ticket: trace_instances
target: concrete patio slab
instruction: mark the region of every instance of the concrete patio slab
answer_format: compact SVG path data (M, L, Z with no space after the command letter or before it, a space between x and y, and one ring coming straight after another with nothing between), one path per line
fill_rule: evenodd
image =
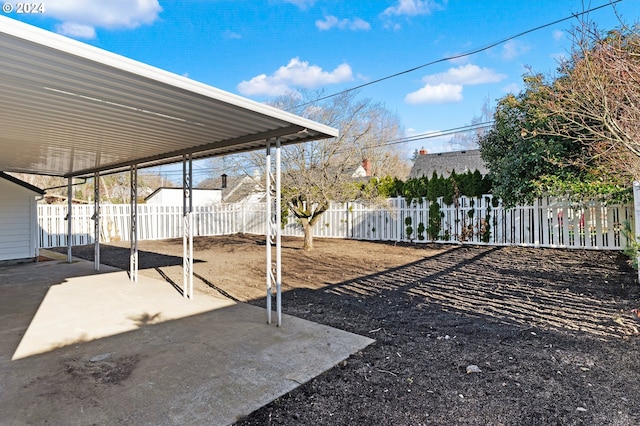
M3 424L229 424L332 367L373 342L368 338L285 315L282 328L266 324L266 311L261 308L197 293L192 301L185 299L168 283L141 275L138 283L131 283L125 272L106 267L96 274L90 261L76 260L72 263L54 261L0 268L0 416Z

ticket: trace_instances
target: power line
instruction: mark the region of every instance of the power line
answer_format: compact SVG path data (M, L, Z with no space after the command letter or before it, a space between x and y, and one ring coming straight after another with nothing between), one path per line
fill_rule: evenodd
M478 123L442 130L426 132L402 138L394 139L369 146L369 148L374 148L412 142L440 137L448 136L460 133L464 133L481 129L493 127L494 121L486 121ZM210 175L211 171L205 167L199 167L194 169L193 174L195 176L201 177ZM182 176L182 170L164 170L159 173L164 176ZM338 151L348 151L348 148L338 149Z
M487 122L478 123L444 130L432 131L401 138L384 143L384 145L390 145L410 142L455 134L468 132L480 129L493 127L494 121L485 121Z
M589 13L603 8L611 6L624 0L610 0L609 3L598 6L581 12L575 13L570 16L556 20L552 22L535 27L516 34L492 43L483 47L479 48L463 53L435 60L418 66L383 77L377 79L336 93L320 97L312 101L297 105L293 109L305 106L343 94L356 90L393 78L416 71L423 68L440 63L473 55L492 48L506 42L522 36L539 30Z

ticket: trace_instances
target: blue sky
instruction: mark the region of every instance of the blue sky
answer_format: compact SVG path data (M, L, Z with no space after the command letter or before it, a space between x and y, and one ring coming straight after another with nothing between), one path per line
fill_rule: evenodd
M391 0L386 1L290 0L240 1L214 0L169 1L160 0L43 0L44 13L19 14L15 11L3 14L102 48L258 101L264 101L288 91L306 89L331 94L424 64L484 47L522 32L569 16L586 8L607 4L608 0ZM530 66L536 72L553 72L557 59L565 54L571 45L568 31L577 20L571 20L539 30L470 56L442 62L362 88L359 96L382 102L400 117L408 135L436 132L469 124L474 116L478 116L485 101L493 105L497 99L522 88L522 76ZM455 149L448 143L450 136L414 142L404 148L409 153L424 146L430 153ZM623 0L615 6L627 23L637 22L640 13L640 0ZM612 6L589 14L601 29L611 29L618 23Z

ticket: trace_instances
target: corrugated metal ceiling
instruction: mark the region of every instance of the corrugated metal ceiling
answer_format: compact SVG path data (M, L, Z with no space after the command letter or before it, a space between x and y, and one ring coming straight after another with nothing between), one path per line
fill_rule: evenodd
M183 154L194 153L194 158L252 150L264 147L266 139L280 137L283 145L337 136L336 129L123 57L5 17L0 15L0 171L24 172L62 176L79 176L101 171L122 169L132 164L143 166L178 161Z

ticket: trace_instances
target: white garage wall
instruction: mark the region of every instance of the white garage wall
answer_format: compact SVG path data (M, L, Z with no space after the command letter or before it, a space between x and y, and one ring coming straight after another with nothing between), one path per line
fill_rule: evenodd
M182 206L183 202L183 188L160 188L146 199L147 204L155 205L176 206ZM193 204L195 206L208 206L222 203L222 191L215 189L202 189L196 188L192 190Z
M35 198L36 193L4 179L0 179L0 261L30 258L37 256L38 247L37 240L37 214Z

